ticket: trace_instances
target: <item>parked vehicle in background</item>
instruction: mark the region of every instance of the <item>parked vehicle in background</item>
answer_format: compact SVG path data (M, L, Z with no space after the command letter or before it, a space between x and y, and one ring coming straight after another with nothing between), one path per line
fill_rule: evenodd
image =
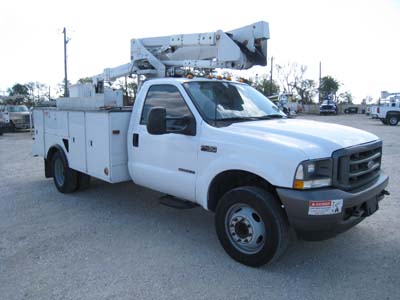
M8 126L8 124L2 119L0 119L0 135L1 135L7 130Z
M5 105L0 112L1 118L8 119L9 125L9 127L11 131L15 131L17 129L29 129L30 127L30 119L31 113L28 108L24 105Z
M377 109L377 114L378 118L382 121L383 124L387 125L396 126L400 120L400 100L393 98L389 98L388 100L383 102Z
M332 114L336 115L337 113L337 108L336 103L330 100L324 100L320 106L320 115L325 115Z
M346 114L357 114L358 112L358 108L356 107L349 107L345 109L344 112Z
M370 115L372 119L378 119L378 105L372 105L370 111Z
M0 134L1 136L4 132L8 131L9 125L10 124L9 115L4 113L5 105L0 105Z

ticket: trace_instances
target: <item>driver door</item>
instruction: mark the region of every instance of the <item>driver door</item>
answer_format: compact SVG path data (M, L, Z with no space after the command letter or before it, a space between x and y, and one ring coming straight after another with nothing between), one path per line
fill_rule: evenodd
M134 131L136 142L132 144L133 158L133 179L135 183L149 188L187 200L195 201L195 188L197 168L197 159L198 137L174 133L170 133L159 135L150 135L146 129L148 114L151 108L156 107L164 107L169 118L179 118L187 116L194 118L184 98L180 92L177 86L169 84L161 84L151 86L148 91L143 105L140 123L136 127ZM167 120L167 130L177 130L181 126L178 120Z

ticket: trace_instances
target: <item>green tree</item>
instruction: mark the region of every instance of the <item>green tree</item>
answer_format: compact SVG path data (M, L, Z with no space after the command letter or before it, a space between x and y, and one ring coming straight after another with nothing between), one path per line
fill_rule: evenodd
M325 99L326 98L330 95L334 96L336 100L336 94L341 84L340 83L340 82L331 76L326 76L321 79L321 84L319 88L319 91L321 96L321 100Z
M15 96L17 95L29 97L29 91L28 87L24 84L15 83L12 87L7 90L10 97L11 96Z
M300 97L303 102L308 104L313 102L313 98L315 95L317 90L315 81L310 79L302 79L294 83L296 84L294 86L294 87L298 96Z
M272 81L266 78L263 78L257 82L255 88L266 96L270 96L278 94L280 89L278 84L274 81Z
M341 103L353 104L353 98L352 94L348 91L347 91L343 93L340 93L338 97L338 102Z
M93 83L93 79L90 77L82 77L84 78L80 78L77 82L77 84L92 83Z

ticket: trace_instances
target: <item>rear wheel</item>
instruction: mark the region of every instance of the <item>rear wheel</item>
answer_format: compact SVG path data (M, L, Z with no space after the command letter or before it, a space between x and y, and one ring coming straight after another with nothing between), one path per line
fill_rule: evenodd
M396 126L397 125L399 121L399 117L395 115L392 115L388 116L388 118L387 123L392 126Z
M52 165L53 177L56 188L62 193L70 193L74 192L77 188L78 184L78 175L76 171L69 168L68 164L66 159L62 153L58 151L54 155L52 159Z
M274 195L257 187L246 186L237 188L227 192L221 199L217 207L215 218L216 231L219 239L226 252L235 260L249 266L257 267L276 260L286 250L289 239L289 227L283 211Z

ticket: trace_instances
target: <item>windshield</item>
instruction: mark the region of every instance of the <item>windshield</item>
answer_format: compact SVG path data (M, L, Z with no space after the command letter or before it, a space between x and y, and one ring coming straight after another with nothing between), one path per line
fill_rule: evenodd
M273 104L270 100L253 88L247 85L243 84L228 82L195 81L193 82L187 82L183 84L186 90L202 116L208 123L215 124L218 122L234 122L258 120L262 119L281 118L286 116L281 112L277 106Z
M335 103L331 100L324 100L321 105L334 105Z
M18 106L9 106L8 109L9 112L27 112L28 110L28 108L26 106L22 105Z

